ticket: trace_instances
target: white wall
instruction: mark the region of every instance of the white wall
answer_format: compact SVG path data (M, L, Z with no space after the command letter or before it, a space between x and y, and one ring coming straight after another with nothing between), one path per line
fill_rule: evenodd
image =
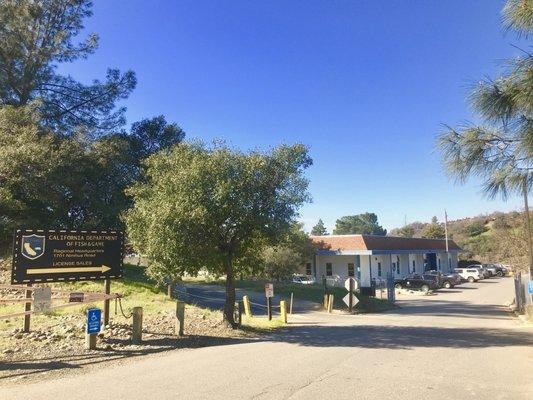
M386 279L387 275L391 270L390 254L384 255L374 255L370 256L371 258L371 270L372 278L377 279ZM381 277L379 274L379 266L381 263Z
M395 277L402 277L412 273L413 260L415 263L415 273L422 274L424 271L424 254L385 254L383 255L360 255L360 269L361 273L360 280L361 286L370 286L371 279L386 279L388 272L392 270L393 262L397 262L397 256L400 261L400 274L393 270ZM316 280L321 283L322 276L326 276L326 263L332 263L332 274L339 277L344 280L348 275L348 263L353 263L355 276L357 277L357 255L316 255ZM437 253L437 267L440 259L441 267L441 271L446 273L450 271L448 267L448 257L450 257L452 266L451 271L457 267L457 253ZM378 263L381 263L381 276L378 275ZM300 272L305 273L305 265Z
M357 268L355 255L317 255L317 280L321 280L323 275L326 276L326 263L332 263L332 274L340 276L342 278L348 277L348 263L354 263L354 271L357 275L356 267Z
M361 265L360 263L361 268L361 272L360 283L362 287L369 287L371 284L370 260L371 256L365 255L361 255L360 257Z

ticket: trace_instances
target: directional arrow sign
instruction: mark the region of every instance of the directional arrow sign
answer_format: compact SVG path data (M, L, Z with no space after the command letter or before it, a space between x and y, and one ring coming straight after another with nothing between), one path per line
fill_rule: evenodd
M348 307L350 306L350 296L352 296L352 305L355 306L359 301L359 299L352 293L348 293L343 299L343 300Z
M71 266L52 268L32 268L27 270L27 274L54 274L61 273L94 272L98 272L103 273L108 271L112 269L105 265L100 266L78 267Z

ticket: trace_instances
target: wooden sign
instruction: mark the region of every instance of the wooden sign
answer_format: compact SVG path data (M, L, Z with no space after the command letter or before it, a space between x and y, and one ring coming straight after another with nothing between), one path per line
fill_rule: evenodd
M13 265L11 283L18 284L40 282L83 281L123 277L123 260L124 236L122 232L113 230L87 231L24 229L17 229L15 232L13 254Z

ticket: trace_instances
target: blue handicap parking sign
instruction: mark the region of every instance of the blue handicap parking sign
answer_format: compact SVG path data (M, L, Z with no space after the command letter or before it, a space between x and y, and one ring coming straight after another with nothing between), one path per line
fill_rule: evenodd
M533 280L529 280L528 290L529 294L533 294Z
M86 333L88 334L92 334L99 333L101 328L101 310L97 308L92 308L87 311L87 326Z

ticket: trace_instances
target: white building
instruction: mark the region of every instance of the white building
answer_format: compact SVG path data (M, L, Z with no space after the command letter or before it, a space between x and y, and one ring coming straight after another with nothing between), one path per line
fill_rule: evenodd
M365 235L340 235L310 236L317 247L314 259L305 264L305 274L314 276L319 283L323 277L339 277L343 280L349 276L357 277L362 287L370 287L372 279L386 279L387 273L391 272L397 277L402 277L410 273L422 273L428 270L438 270L445 273L450 272L457 267L458 255L462 250L454 241L448 239L448 251L446 251L446 241L438 239L408 238L400 237Z

